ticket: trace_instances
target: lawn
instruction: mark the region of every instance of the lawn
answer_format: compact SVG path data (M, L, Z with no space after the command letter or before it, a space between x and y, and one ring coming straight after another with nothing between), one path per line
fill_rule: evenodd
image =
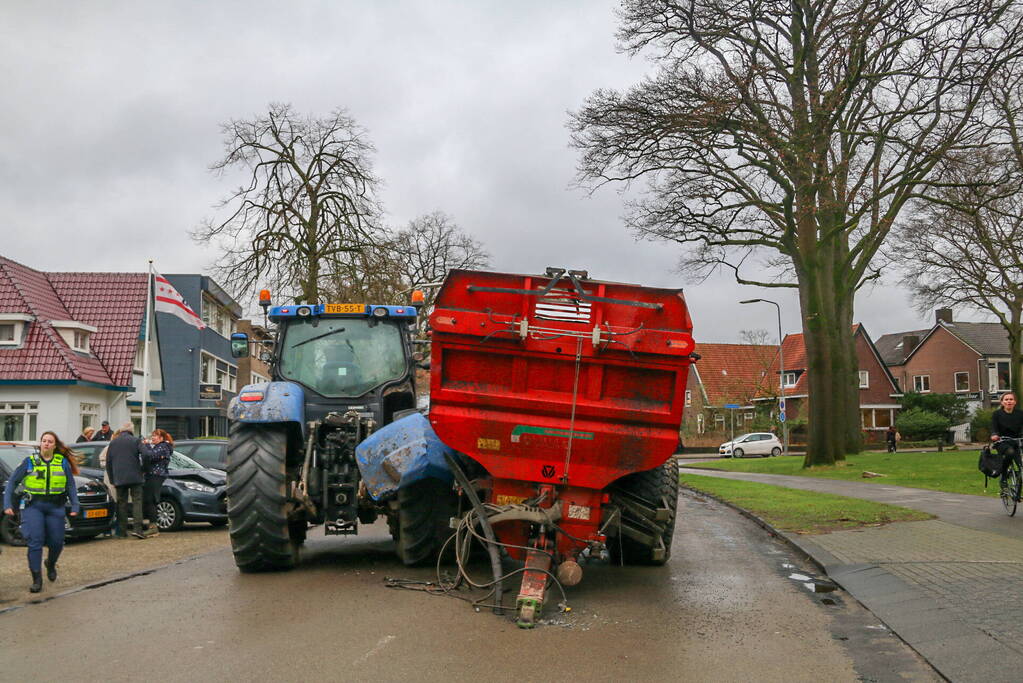
M846 461L835 466L802 469L803 456L791 456L763 459L727 459L692 464L686 466L721 470L764 473L863 481L878 484L904 486L956 493L998 496L998 481L990 481L985 493L983 475L977 470L978 450L915 453L866 453L848 457ZM877 478L862 478L864 470L885 475Z
M683 474L680 479L682 485L726 501L751 512L778 529L791 532L809 534L869 526L878 526L892 522L931 519L932 515L911 509L841 496L793 489L758 483L687 474Z

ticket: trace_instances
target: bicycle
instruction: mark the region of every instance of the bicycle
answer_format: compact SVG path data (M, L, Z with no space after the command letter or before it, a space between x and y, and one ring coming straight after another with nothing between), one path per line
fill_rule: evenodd
M1005 458L1002 474L1000 478L1000 497L1007 514L1011 517L1016 514L1018 504L1020 503L1021 489L1023 485L1023 471L1021 471L1020 460L1021 445L1023 439L1011 437L1000 437L995 446L1004 442L1015 446L1015 456Z

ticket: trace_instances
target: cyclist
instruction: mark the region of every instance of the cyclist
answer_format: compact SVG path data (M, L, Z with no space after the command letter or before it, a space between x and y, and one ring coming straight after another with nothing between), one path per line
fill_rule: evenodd
M1013 392L1008 392L1000 398L1000 408L994 411L992 419L991 440L997 443L1003 436L1017 439L1023 436L1023 410L1017 409L1017 397ZM1004 441L995 444L996 451L1005 458L1010 458L1020 465L1020 453L1018 442Z

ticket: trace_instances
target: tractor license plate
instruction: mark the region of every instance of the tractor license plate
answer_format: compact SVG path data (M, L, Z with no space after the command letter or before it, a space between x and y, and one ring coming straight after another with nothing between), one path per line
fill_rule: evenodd
M327 314L360 314L364 313L366 308L364 304L325 304L324 312Z
M104 508L97 508L99 509L85 510L85 518L100 518L108 516L108 510Z

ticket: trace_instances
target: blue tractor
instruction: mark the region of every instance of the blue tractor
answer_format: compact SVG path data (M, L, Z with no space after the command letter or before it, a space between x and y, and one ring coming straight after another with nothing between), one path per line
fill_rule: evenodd
M327 535L347 535L385 515L400 557L408 565L420 564L434 557L449 533L448 523L458 504L444 460L445 449L431 432L427 420L416 411L415 370L423 356L414 352L412 335L418 312L417 305L303 304L270 307L269 293L263 290L259 301L275 326L272 342L254 342L243 334L232 334L232 355L243 358L255 347L271 367L272 381L245 386L231 402L227 492L231 543L237 567L244 572L289 569L298 564L299 550L311 525L323 524Z

